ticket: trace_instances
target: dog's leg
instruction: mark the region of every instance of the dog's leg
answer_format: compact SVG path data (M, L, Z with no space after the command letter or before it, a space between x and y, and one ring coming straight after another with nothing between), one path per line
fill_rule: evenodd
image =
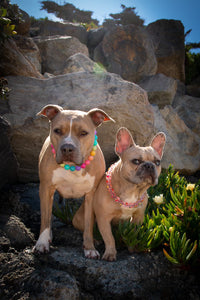
M115 261L116 259L116 253L117 253L115 245L115 241L112 233L111 226L111 220L104 218L103 218L100 216L97 217L97 222L99 230L101 234L105 244L105 251L102 258L104 260L111 261Z
M73 218L72 223L75 228L83 232L84 230L84 214L85 208L84 210L85 201L85 199L79 208L76 212Z
M50 187L44 183L40 183L40 192L39 190L40 198L40 202L41 218L41 222L40 235L38 240L34 248L34 251L43 253L49 251L49 245L51 241L52 238L51 233L51 220L52 212L53 200L55 189L56 188Z
M92 191L85 196L84 211L84 224L83 243L85 257L94 259L98 259L101 257L100 256L99 252L95 249L93 240L93 236L94 216L93 205L92 203L94 195L94 192Z

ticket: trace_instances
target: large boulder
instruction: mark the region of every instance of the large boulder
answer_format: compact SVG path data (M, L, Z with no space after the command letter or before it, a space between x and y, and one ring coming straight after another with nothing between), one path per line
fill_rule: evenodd
M15 42L20 51L31 64L41 73L41 58L39 50L32 38L19 35L18 35L14 37Z
M146 29L153 41L158 65L157 69L157 73L162 73L169 77L172 77L179 80L184 82L185 78L185 44L184 27L181 21L175 20L170 20L162 19L152 23L147 26Z
M40 20L42 21L37 21L32 27L30 30L31 34L31 36L41 35L42 36L52 36L56 35L65 36L71 36L75 37L82 43L87 44L87 36L88 34L85 28L81 25L77 23L63 22L65 21L56 22L48 20Z
M155 57L153 44L148 35L143 27L132 25L126 25L128 26L116 27L106 32L102 41L94 50L94 60L101 63L106 67L107 71L115 73L120 75L124 79L133 82L138 82L146 76L155 74L157 70L157 62Z
M35 65L24 55L19 47L18 47L13 39L8 39L10 40L5 41L3 45L1 45L0 50L0 74L3 76L13 75L16 76L28 76L38 78L42 78L42 76Z
M159 110L157 106L153 106L154 113L155 119L155 124L154 124L156 131L162 131L166 133L167 137L167 141L163 158L162 164L165 169L171 164L174 165L175 170L180 170L184 174L190 174L194 173L200 169L200 137L187 127L183 120L179 117L176 111L170 106L165 106L164 109Z
M157 104L160 108L162 108L166 105L171 105L172 103L177 90L177 82L175 79L168 77L163 74L157 74L144 78L140 83L139 81L139 86L143 88L143 89L147 91L148 95L149 102L153 104Z
M97 72L95 73L101 72L106 70L100 66L85 55L81 53L77 53L69 57L65 64L65 67L63 71L63 74L70 73L86 71L89 72Z
M12 128L12 135L11 142L15 153L19 162L19 179L26 182L38 180L38 156L43 143L49 132L49 123L47 119L42 117L36 118L36 114L45 105L49 103L55 103L67 109L75 109L87 111L95 107L98 107L106 111L117 123L103 124L98 130L99 142L105 155L106 160L108 164L116 158L114 152L115 137L117 130L120 126L126 126L132 133L137 143L141 145L146 144L153 131L153 124L154 120L151 106L148 101L146 92L138 86L134 84L123 80L117 75L104 72L77 72L42 80L33 78L17 77L8 77L8 81L11 91L9 101L11 112L4 115L10 121Z
M87 56L88 56L88 50L86 46L87 45L82 44L77 38L69 36L60 36L40 37L42 36L34 38L34 39L40 51L40 52L42 59L42 73L48 72L53 74L56 75L62 74L64 69L65 69L65 64L68 58L72 55L76 53L82 53Z
M181 96L177 96L174 101L173 104L173 106L175 110L179 116L184 122L187 126L189 128L195 133L199 136L200 136L200 98L193 97L188 95L185 95Z

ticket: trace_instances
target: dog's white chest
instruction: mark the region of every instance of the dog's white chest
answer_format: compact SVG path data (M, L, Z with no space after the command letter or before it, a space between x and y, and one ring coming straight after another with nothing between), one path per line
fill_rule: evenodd
M63 168L56 168L58 169L54 170L52 178L52 182L63 197L68 198L72 197L73 198L78 198L83 196L87 193L93 188L95 179L95 176L91 176L88 172L84 175L82 175L83 171L84 170L72 172Z

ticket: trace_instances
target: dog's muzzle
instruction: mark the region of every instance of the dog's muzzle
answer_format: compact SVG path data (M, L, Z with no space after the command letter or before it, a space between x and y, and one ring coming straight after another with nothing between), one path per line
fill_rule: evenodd
M151 180L153 185L156 185L158 180L157 171L155 165L151 162L144 162L140 167L138 171L138 175L144 179L145 180L146 178L146 180L150 179Z

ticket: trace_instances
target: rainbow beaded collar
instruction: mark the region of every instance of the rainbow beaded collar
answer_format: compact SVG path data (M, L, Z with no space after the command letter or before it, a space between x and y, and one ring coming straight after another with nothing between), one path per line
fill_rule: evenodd
M97 141L98 138L96 134L96 130L95 132L95 134L94 143L92 149L88 158L83 164L79 166L80 165L74 165L64 164L60 164L60 167L62 167L66 170L69 170L73 172L76 171L80 171L81 169L85 169L87 165L89 165L94 158L94 155L95 157L98 142ZM54 156L55 159L56 155L56 152L54 147L52 143L51 146L52 152Z
M107 188L111 196L114 200L115 202L121 204L119 205L128 208L136 208L142 206L142 204L145 198L145 194L142 195L137 201L133 203L129 203L122 200L117 196L112 187L111 180L111 175L114 168L117 163L116 163L112 165L111 166L106 173L106 178Z

